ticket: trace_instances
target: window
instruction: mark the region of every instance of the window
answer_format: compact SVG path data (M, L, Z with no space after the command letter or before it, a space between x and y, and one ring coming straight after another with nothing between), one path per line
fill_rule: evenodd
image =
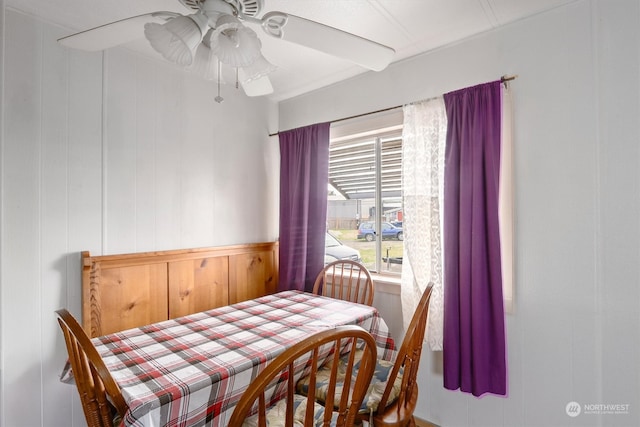
M402 155L402 111L399 109L332 124L329 161L328 204L327 220L328 232L343 244L359 252L362 262L370 271L400 274L402 266L403 245L402 216L402 181L401 177Z

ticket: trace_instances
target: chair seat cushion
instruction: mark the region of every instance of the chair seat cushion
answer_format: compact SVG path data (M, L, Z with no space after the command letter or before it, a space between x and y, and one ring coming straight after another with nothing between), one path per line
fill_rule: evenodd
M375 412L386 388L389 375L394 366L394 362L378 359L376 363L374 374L362 404L359 411L361 413ZM326 402L328 384L333 363L330 362L318 370L316 377L316 400L322 404ZM339 402L342 394L342 386L345 376L345 368L348 361L348 355L344 355L340 360L338 368L338 381L335 392L334 401ZM402 381L403 371L401 368L394 382L394 384L388 400L388 404L392 403L399 397ZM296 388L297 392L303 395L308 395L310 377L302 377L297 383ZM352 374L352 381L355 381L355 377L362 357L362 351L357 349L355 357L357 361Z
M282 399L266 410L266 425L270 427L285 427L286 415L286 399ZM305 427L304 422L305 414L307 406L307 399L304 395L294 394L294 427ZM325 409L320 403L314 403L314 418L315 422L313 426L322 427ZM258 427L258 416L255 415L244 420L243 427ZM330 426L335 426L338 414L334 413L332 419Z

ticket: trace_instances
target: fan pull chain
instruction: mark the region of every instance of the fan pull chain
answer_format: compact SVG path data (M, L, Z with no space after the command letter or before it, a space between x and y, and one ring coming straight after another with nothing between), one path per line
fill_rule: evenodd
M218 59L218 63L217 84L217 95L214 99L217 103L221 103L225 100L224 99L220 94L221 86L221 63Z

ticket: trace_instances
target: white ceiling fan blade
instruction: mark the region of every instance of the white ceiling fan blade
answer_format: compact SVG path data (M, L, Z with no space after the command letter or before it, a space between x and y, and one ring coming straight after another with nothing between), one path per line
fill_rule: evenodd
M243 89L246 95L252 97L262 96L271 94L274 90L270 80L266 75L256 79L246 82L241 83ZM240 75L240 79L242 79L242 70L239 70Z
M264 31L269 35L321 51L336 57L350 61L369 69L376 71L381 71L389 65L395 53L394 49L365 38L310 20L281 12L269 12L260 20Z
M176 13L163 11L145 14L132 17L110 23L74 34L58 39L59 43L67 47L89 51L97 51L102 50L145 37L144 36L144 24L151 22L162 23L166 22L167 18L175 17L181 15Z

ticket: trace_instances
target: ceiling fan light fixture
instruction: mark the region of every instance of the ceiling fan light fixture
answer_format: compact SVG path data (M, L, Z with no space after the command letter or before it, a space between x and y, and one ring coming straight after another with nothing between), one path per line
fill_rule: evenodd
M145 36L155 50L161 54L164 58L181 66L187 66L192 63L195 51L202 40L208 24L208 18L203 14L197 13L186 16L180 16L170 19L165 24L151 23L146 24L144 30Z
M212 33L208 41L210 47L213 53L218 57L221 62L234 67L246 67L252 65L261 55L261 49L262 45L256 33L252 30L246 27L236 18L230 15L223 15L216 21L216 27Z
M271 73L277 69L277 67L269 62L261 53L258 58L250 65L246 67L241 67L240 80L243 83L245 83L259 79Z
M222 84L226 84L226 80L223 75L219 74L218 60L209 47L205 43L201 43L197 48L192 64L186 69L200 76L206 80L218 82Z

